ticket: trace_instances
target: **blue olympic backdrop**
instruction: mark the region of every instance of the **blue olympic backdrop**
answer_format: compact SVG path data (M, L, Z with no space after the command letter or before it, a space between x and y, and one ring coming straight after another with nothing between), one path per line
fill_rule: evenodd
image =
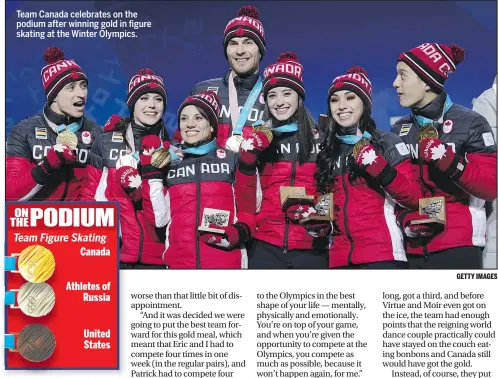
M295 51L304 65L304 79L307 95L306 104L315 118L326 111L326 96L329 84L335 76L344 73L351 65L362 65L367 71L373 86L373 114L380 129L388 130L394 117L406 114L407 110L400 107L392 85L397 57L403 51L426 42L457 44L465 48L466 58L446 82L446 87L454 102L471 107L473 98L492 85L497 66L496 1L437 2L353 1L346 2L308 1L203 2L143 1L130 2L78 1L7 1L6 6L6 109L7 133L15 123L41 110L45 101L40 73L44 64L42 55L45 48L53 44L64 50L66 57L73 59L83 67L89 79L89 94L86 115L103 125L112 113L127 115L125 103L127 81L139 69L149 67L164 78L169 96L165 118L170 134L176 126L176 112L179 105L197 81L221 76L228 67L222 48L223 29L242 5L257 5L266 32L267 52L261 64L260 73L267 64L273 63L282 51ZM17 10L36 12L41 9L48 11L133 11L139 13L138 20L151 21L152 28L137 30L138 38L132 39L73 38L29 39L16 38Z

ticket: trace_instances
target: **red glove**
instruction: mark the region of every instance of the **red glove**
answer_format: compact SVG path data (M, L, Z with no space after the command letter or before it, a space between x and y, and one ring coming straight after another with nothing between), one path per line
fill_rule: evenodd
M260 131L253 131L241 142L239 154L240 162L246 165L251 166L255 165L260 154L270 146L271 141L265 133Z
M393 181L397 174L395 169L389 165L382 155L378 154L372 144L368 143L361 148L355 160L358 167L365 170L371 177L377 180L381 186L387 186Z
M116 129L116 128L121 120L121 117L115 114L113 114L107 121L104 126L104 132L108 132Z
M229 250L233 249L243 243L244 243L250 239L250 230L246 223L239 222L227 227L223 227L225 234L203 233L199 238L205 243L212 246L219 247L222 249Z
M431 219L426 215L421 215L417 212L412 212L404 211L399 217L402 229L404 233L408 238L427 237L432 237L439 233L443 231L444 225L440 223L434 222L422 224L413 224L412 226L412 221L417 220L422 220Z
M117 179L120 185L128 196L134 201L139 201L142 197L142 180L139 173L135 168L128 166L123 166L117 170Z
M331 223L329 222L317 221L310 221L305 224L305 228L307 232L311 235L316 238L322 238L327 236L331 233L332 229Z
M57 144L52 146L45 157L37 166L33 168L32 175L35 180L38 184L43 185L47 182L51 174L56 170L60 168L65 164L71 164L75 162L77 158L76 154L66 145L61 144Z
M309 217L309 216L317 213L314 207L310 205L306 205L296 204L297 205L292 205L287 208L285 212L286 212L286 216L293 222L297 222L302 219L305 218Z
M453 152L452 148L441 142L440 140L432 138L426 138L419 142L419 158L430 164L435 164L440 171L444 172L454 179L458 179L462 174L466 164L465 160L459 155Z
M160 169L156 168L151 165L152 154L153 154L155 150L162 146L165 149L169 149L170 145L168 141L161 142L159 136L155 135L147 135L142 139L141 148L139 155L140 160L142 168L142 175L143 179L163 178L163 174Z

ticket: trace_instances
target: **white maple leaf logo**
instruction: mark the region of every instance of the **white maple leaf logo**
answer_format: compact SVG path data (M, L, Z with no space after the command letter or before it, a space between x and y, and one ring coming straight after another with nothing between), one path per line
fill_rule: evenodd
M141 185L142 181L141 176L137 174L133 176L130 176L129 179L129 187L132 188L137 188Z
M63 152L68 149L67 146L66 146L62 144L57 144L55 145L54 146L54 150L58 152Z
M253 138L249 138L243 140L240 147L245 151L250 151L254 149L254 140Z
M369 165L373 163L377 157L375 150L371 149L362 154L362 164L365 165Z
M151 156L155 150L156 149L152 147L149 149L144 149L143 152L144 155Z
M446 147L442 144L439 144L438 146L431 148L432 160L438 160L445 156L446 151Z
M217 245L224 248L228 248L230 245L230 244L227 239L222 238L220 242L215 244Z

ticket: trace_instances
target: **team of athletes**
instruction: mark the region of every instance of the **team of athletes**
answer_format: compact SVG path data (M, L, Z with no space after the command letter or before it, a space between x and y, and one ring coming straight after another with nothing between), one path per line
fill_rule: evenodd
M332 79L327 96L327 124L319 128L305 106L304 68L295 53L283 52L273 64L260 68L266 45L263 25L256 7L246 6L225 26L223 48L230 67L222 77L197 83L178 110L178 129L173 137L169 137L162 119L169 98L164 81L150 69L141 69L129 80L126 100L130 117L111 116L103 128L84 117L88 80L82 68L74 60L66 59L60 49L50 46L45 52L42 79L47 101L42 113L19 122L9 133L7 144L6 200L97 201L116 201L120 202L121 269L209 268L294 269L358 268L405 269L470 269L482 267L482 251L486 244L486 204L496 199L496 139L485 117L453 102L444 89L445 80L465 58L463 48L428 42L400 53L393 84L402 106L410 110L389 132L378 131L372 116L372 84L365 69L356 65ZM445 219L437 221L426 211L420 211L421 198L436 207ZM283 201L289 188L305 191L297 197Z

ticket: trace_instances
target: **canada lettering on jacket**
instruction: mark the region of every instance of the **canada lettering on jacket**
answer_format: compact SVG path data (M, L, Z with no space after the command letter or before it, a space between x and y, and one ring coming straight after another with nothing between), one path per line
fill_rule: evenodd
M50 145L45 146L39 145L33 145L32 152L32 156L34 160L40 160L44 158L48 153L52 146ZM78 162L85 164L88 158L88 150L84 149L77 149L76 152Z
M344 160L348 163L349 163L349 159L351 159L351 156L346 157L342 156L340 156L337 159L336 163L335 161L335 167L339 169L342 167L342 163Z
M414 159L418 159L419 155L418 154L418 149L419 145L417 144L406 144L407 148L410 150L411 156ZM448 145L449 145L454 153L456 153L456 148L455 143L444 143Z
M216 174L221 173L230 174L230 167L228 163L200 163L200 174ZM195 163L184 167L180 167L176 169L170 169L168 173L168 180L177 177L189 177L195 175Z
M276 152L280 154L290 154L291 152L291 147L294 146L296 147L293 149L297 154L299 151L299 143L295 143L295 145L294 145L290 143L281 143L276 146ZM313 144L311 152L311 154L317 154L320 150L319 145L317 144Z
M258 110L257 108L253 108L249 113L248 117L248 121L250 121L254 122L263 118L264 110ZM221 117L224 117L229 118L230 116L230 107L226 107L225 105L222 105L221 110ZM239 105L239 112L241 111L243 107Z
M127 155L130 152L126 149L110 149L109 154L109 159L112 160L117 160L123 156Z

